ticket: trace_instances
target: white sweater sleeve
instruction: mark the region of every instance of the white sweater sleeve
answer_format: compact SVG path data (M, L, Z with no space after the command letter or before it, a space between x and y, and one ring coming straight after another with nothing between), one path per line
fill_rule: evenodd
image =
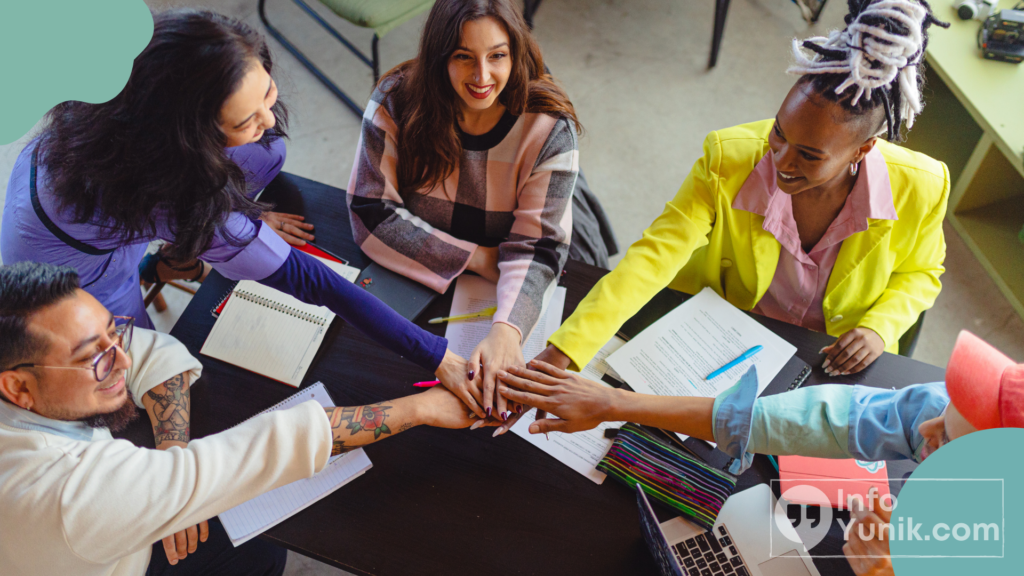
M87 562L109 563L270 490L313 475L325 466L331 452L332 438L329 422L322 407L316 401L308 401L294 408L262 415L227 431L191 442L188 447L160 451L138 448L123 440L95 442L77 455L67 454L74 461L63 463L71 469L60 492L60 506L64 535L71 550Z
M180 373L190 372L190 388L202 374L202 364L189 353L186 347L170 335L136 327L128 354L133 362L126 375L126 384L139 408L144 408L142 401L143 396L152 389Z

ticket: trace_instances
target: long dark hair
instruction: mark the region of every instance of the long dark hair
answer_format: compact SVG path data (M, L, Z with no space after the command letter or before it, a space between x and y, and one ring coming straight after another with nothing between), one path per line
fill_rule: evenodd
M519 10L511 0L437 0L428 17L421 39L417 57L390 70L379 82L388 87L388 96L392 100L399 132L398 145L398 177L400 189L430 189L446 180L458 165L463 150L456 129L460 98L451 85L447 69L449 59L459 44L463 23L485 17L492 17L503 25L509 36L512 68L508 82L498 98L511 114L545 113L570 119L581 130L572 104L564 92L545 71L541 52Z
M135 60L126 87L108 103L94 104L72 101L55 106L48 114L48 125L39 139L40 163L45 166L49 183L61 211L68 210L76 223L96 222L125 245L154 237L159 220L165 220L176 237L167 254L176 261L189 261L205 251L231 211L256 218L265 206L247 199L244 172L225 154L226 138L219 125L222 105L240 84L255 58L269 74L273 68L269 49L262 36L245 23L210 11L179 9L154 14L154 33L151 42ZM277 125L260 139L264 146L286 134L287 110L279 100L272 109ZM225 235L227 241L241 246L245 241Z

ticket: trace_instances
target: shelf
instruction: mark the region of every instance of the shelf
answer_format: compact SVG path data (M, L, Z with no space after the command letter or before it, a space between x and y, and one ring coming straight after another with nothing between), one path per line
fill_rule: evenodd
M951 222L1018 313L1024 316L1024 246L1018 237L1024 224L1024 196L1018 196L966 211L959 211L949 216Z

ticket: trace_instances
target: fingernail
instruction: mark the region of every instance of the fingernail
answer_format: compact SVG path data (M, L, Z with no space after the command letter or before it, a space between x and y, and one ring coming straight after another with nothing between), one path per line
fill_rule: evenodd
M523 412L523 408L520 404L520 406L517 406L517 412L520 414L524 413Z
M502 432L502 428L498 427L492 435L492 438L499 436Z
M506 421L507 419L507 412L503 411L502 413L501 411L501 417L503 421Z
M470 370L468 373L468 379L473 380L475 376L475 372L474 370Z
M830 365L830 359L826 359L823 363L822 368L827 369Z
M491 415L492 409L491 407L487 407L485 410L487 417L490 417Z
M828 346L824 347L819 351L819 355L820 354L824 353L827 347Z
M537 424L531 424L529 428L529 432L533 434L539 433L540 432L539 427Z
M846 372L842 372L841 376L847 376L851 373L847 371Z
M503 378L508 376L507 372L503 371L499 371L498 373L498 377Z
M547 441L551 440L550 439L548 435L549 434L545 432L544 434Z
M477 420L475 423L470 426L470 430L475 430L479 428L483 425L485 421L483 420Z
M518 372L518 367L516 366L510 366L508 369L508 371L513 372Z

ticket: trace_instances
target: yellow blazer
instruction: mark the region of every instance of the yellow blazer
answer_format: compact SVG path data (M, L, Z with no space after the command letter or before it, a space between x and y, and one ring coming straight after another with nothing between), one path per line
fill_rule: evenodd
M770 287L782 247L772 234L763 229L763 216L731 208L736 195L761 158L769 151L768 136L774 120L766 120L713 132L704 140L704 156L697 161L675 198L629 250L616 268L596 284L574 313L549 340L572 360L571 369L585 366L618 329L658 292L666 286L692 295L708 286L740 309L751 310ZM942 227L950 186L947 166L929 157L880 140L876 145L886 160L898 220L870 220L868 229L844 239L822 301L828 334L837 337L860 325L880 334L889 352L897 353L898 339L934 301L941 288L939 277L944 271L945 244Z

